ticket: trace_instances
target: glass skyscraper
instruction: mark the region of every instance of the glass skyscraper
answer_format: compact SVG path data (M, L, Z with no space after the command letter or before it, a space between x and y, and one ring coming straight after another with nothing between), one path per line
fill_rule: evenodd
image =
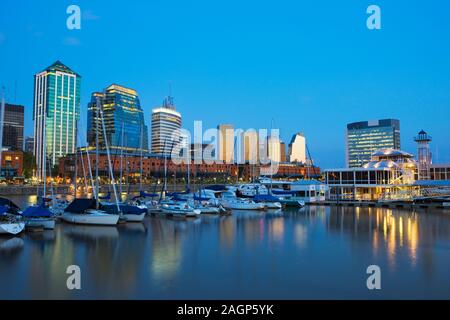
M43 169L46 163L45 158L46 156L51 165L55 165L60 157L70 153L74 153L76 149L76 128L80 113L80 88L81 76L76 73L59 61L57 61L46 69L34 76L34 108L33 112L34 128L34 154L36 158L38 178L42 178Z
M10 104L6 103L4 112L3 133L3 141L2 146L14 151L23 150L24 146L24 106L20 105Z
M365 121L352 123L347 125L346 138L346 161L347 167L360 167L370 161L372 153L380 149L387 148L400 149L400 124L399 120L393 119L382 119L384 120Z
M99 149L106 149L101 121L97 122L102 117L97 117L97 101L99 101L103 112L103 117L107 140L111 151L114 152L122 149L126 152L143 152L148 152L148 134L147 127L144 122L144 115L137 92L135 90L114 84L108 87L102 92L96 92L92 94L91 101L88 105L87 136L89 146L95 148L96 144L96 127L99 131L98 139L99 141Z
M172 97L168 97L163 101L163 106L152 110L152 143L151 148L152 153L160 155L169 155L173 152L173 148L179 144L181 127L182 123L181 114L175 110Z

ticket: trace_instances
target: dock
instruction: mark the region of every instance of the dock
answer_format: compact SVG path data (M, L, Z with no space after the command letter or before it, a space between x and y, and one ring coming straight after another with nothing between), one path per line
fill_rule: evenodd
M434 202L436 203L416 203L404 201L387 202L369 201L354 201L350 200L346 201L336 201L326 200L328 201L323 201L311 203L307 203L310 205L317 205L336 206L359 207L389 208L394 209L445 209L450 210L450 204L448 203Z

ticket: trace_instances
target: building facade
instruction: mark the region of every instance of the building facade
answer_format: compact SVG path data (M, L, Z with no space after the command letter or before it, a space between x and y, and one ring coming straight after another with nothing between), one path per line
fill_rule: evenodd
M174 147L179 143L182 120L181 114L175 109L175 105L173 103L173 98L169 96L163 102L162 106L152 110L151 123L151 153L159 155L165 155L169 156L172 152Z
M107 141L110 149L113 153L123 149L126 152L148 152L148 130L144 120L144 115L137 92L135 90L114 84L108 87L102 92L96 92L92 94L91 101L88 105L87 132L88 145L94 149L96 145L96 136L98 132L99 149L105 150L106 148L102 125L102 114L105 127ZM102 112L97 107L98 102Z
M352 123L347 125L346 136L346 166L350 168L359 167L370 161L372 153L380 149L387 148L400 149L400 124L399 120L393 119L384 119L382 120L378 120L358 122Z
M280 142L280 162L287 162L286 146L285 142L281 141Z
M46 166L58 164L58 158L62 157L70 153L74 153L76 149L77 123L80 113L80 87L81 77L79 75L59 61L57 61L49 67L34 76L34 108L33 113L35 142L34 143L34 154L36 158L37 170L37 174L38 178L42 179L43 170Z
M229 124L222 124L217 127L218 133L218 160L224 163L230 163L228 164L234 163L235 152L235 138L234 129L233 125Z
M351 168L333 169L325 170L326 183L329 187L331 200L356 200L379 201L387 201L399 199L411 199L416 188L414 185L417 177L417 164L414 160L411 154L398 150L388 148L379 150L373 153L369 162L358 168Z
M289 162L293 162L306 163L306 140L303 134L299 133L298 133L294 135L293 136L289 144Z
M34 147L34 137L28 136L25 139L24 147L24 151L29 153L33 153Z
M1 168L0 173L0 178L3 178L7 180L12 180L17 179L22 177L23 173L23 151L3 151L2 154L0 168Z
M6 103L5 106L3 124L3 139L2 144L3 148L14 151L22 151L24 146L24 106L20 105L10 104Z

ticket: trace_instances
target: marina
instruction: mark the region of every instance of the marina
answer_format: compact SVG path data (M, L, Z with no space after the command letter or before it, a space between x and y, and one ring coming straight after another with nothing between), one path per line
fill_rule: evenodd
M393 298L450 299L448 271L450 267L450 210L401 209L312 205L301 208L288 208L281 210L257 211L233 210L231 215L202 214L195 218L179 220L173 217L147 215L142 223L128 223L111 226L80 225L57 222L54 230L22 233L16 236L0 236L0 272L6 275L0 293L0 299L248 299L389 299ZM382 270L383 290L376 292L368 291L365 285L367 265L378 264ZM66 267L73 264L80 266L82 273L82 290L69 291L66 287ZM15 197L14 201L22 207L34 202L34 197Z

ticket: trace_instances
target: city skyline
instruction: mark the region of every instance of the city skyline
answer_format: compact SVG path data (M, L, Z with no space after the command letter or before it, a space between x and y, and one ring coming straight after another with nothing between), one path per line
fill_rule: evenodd
M194 21L181 31L174 24L167 29L158 27L162 20L156 16L168 9L164 4L156 4L148 11L148 4L107 8L94 4L79 4L85 14L81 31L65 30L65 3L48 7L50 15L44 24L39 17L48 15L36 4L25 1L20 14L10 1L4 1L0 6L25 23L14 31L7 16L0 24L0 33L4 36L0 44L1 65L0 84L7 86L7 102L25 105L25 136L31 135L32 75L56 60L60 60L84 76L81 92L81 114L85 115L90 93L111 83L120 83L139 92L144 110L145 122L149 125L150 111L167 92L167 83L172 83L179 111L183 114L185 127L191 130L194 120L203 120L206 127L214 128L220 123L229 123L242 128L269 128L273 118L275 127L281 128L281 140L287 141L294 132L304 131L314 162L323 167L339 167L345 164L345 125L352 122L394 117L402 122L402 149L415 154L416 146L413 138L422 128L434 136L431 148L435 162L450 162L447 121L450 117L448 82L450 65L447 58L450 46L439 41L444 32L432 25L438 20L443 30L449 27L448 19L439 19L443 11L427 4L406 10L401 4L379 3L385 13L383 29L373 33L365 28L365 6L355 2L353 10L346 10L338 4L327 2L306 5L286 4L293 8L292 12L271 11L267 5L258 9L258 18L252 17L253 27L244 19L253 7L245 3L241 13L229 12L236 20L229 30L223 30L207 16L212 8L201 1L195 6L196 12L181 3L171 7L174 15L183 22L189 14L201 17L213 25L211 30L198 29L202 24ZM137 18L122 31L113 26L111 31L130 35L132 41L139 41L131 30L148 30L149 38L143 38L141 51L126 55L117 62L117 54L104 55L99 49L105 42L100 35L114 18L132 13L139 18L145 13L157 18L147 26ZM223 50L223 44L209 37L218 31L221 38L239 50ZM172 46L182 49L159 54L155 49L167 44L168 38ZM307 16L322 10L321 18L315 21ZM80 130L84 142L86 122L83 117ZM275 19L266 26L261 22L270 16ZM52 46L57 49L43 54L45 46ZM409 20L421 21L418 25L410 25ZM211 54L218 54L216 59L205 59ZM7 63L21 58L21 64ZM31 51L36 53L31 60L27 56ZM289 50L279 50L268 42ZM113 60L117 68L109 70ZM341 23L339 28L332 30L336 23ZM320 52L335 52L331 56Z

